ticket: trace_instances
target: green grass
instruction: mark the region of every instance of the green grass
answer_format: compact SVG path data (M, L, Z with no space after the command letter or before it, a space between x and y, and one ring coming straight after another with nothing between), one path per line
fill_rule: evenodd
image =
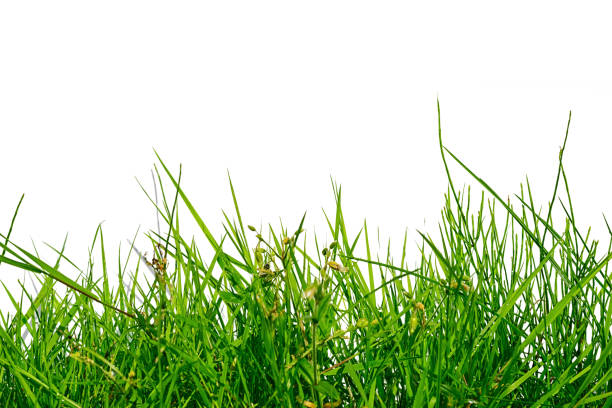
M418 268L408 270L405 239L400 264L393 264L389 251L384 258L373 255L366 222L355 237L347 234L341 204L341 189L333 183L336 206L326 220L333 241L326 245L305 235L303 217L292 231L284 227L259 231L242 219L232 184L235 216L225 215L222 238L218 240L180 187L180 174L176 178L160 158L156 173L162 199L156 207L166 227L146 233L155 254L144 263L135 248L114 268L106 262L102 229L98 228L92 247L102 259L102 265L90 264L75 280L60 272L69 260L61 247L55 260L47 261L10 241L11 229L0 237L0 262L32 272L41 284L37 293L6 293L17 312L3 315L0 327L0 406L7 407L478 407L612 407L612 301L608 265L612 240L603 256L596 254L598 242L581 233L576 225L563 164L561 149L553 196L544 214L536 211L528 181L511 205L443 146L440 131L440 149L449 182L438 231L423 232ZM474 208L469 191L455 189L447 163L452 161L465 169L486 192ZM178 208L183 205L206 237L206 242L187 241L181 234ZM553 226L552 208L557 202L565 214L565 223ZM113 286L109 275L117 275L121 284ZM204 260L201 248L215 254ZM152 282L141 279L152 272Z

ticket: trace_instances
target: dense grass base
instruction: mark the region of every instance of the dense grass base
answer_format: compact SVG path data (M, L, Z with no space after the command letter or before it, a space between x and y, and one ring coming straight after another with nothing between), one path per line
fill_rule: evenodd
M162 173L156 173L164 201L157 207L165 222L165 233L148 233L155 255L136 265L131 273L119 265L119 280L126 283L111 289L106 262L102 264L101 278L95 278L92 264L74 281L60 272L59 265L64 256L62 247L54 264L49 264L2 235L0 262L30 271L40 278L41 291L16 297L6 291L18 312L3 317L0 333L0 407L116 407L137 406L168 407L553 407L612 406L611 286L608 271L610 244L604 256L596 260L597 242L589 242L576 228L561 155L554 193L547 214L536 213L527 182L527 195L517 195L518 209L510 205L441 144L440 148L449 180L438 238L423 234L420 267L408 271L404 255L398 265L372 257L366 224L356 236L347 236L341 205L341 189L333 185L337 204L334 217L326 217L334 241L324 247L307 248L302 219L295 231L259 231L243 223L237 203L233 223L226 215L225 234L217 241L188 199L160 158ZM456 191L446 164L448 155L466 169L492 197L474 209L468 194ZM183 203L206 237L207 243L186 242L179 231L178 204ZM561 229L554 228L551 216L561 179L568 197L564 205L566 221ZM153 278L151 284L142 284L140 265L145 265ZM105 260L102 229L93 240ZM201 259L201 245L208 245L214 252L212 259ZM170 180L172 194L163 189L162 174ZM56 289L59 283L70 288L63 296ZM359 242L365 244L365 253L354 253Z

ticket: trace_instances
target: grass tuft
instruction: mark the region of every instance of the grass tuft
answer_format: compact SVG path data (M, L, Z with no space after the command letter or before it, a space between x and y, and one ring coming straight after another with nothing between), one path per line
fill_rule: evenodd
M366 223L356 236L348 236L341 205L341 188L332 182L336 204L333 216L325 215L333 241L324 247L307 248L303 215L295 230L269 228L265 231L243 222L232 182L228 175L236 220L224 213L223 237L218 241L180 186L181 172L176 178L157 154L155 200L146 193L158 212L157 229L147 233L152 252L151 258L131 246L124 266L118 265L119 286L110 286L101 226L95 233L102 260L102 277L94 279L93 263L75 280L60 272L61 260L69 261L61 247L57 259L49 263L10 240L21 199L6 235L0 234L0 262L32 273L40 281L39 293L6 293L16 312L1 319L0 329L0 406L13 407L309 407L612 407L611 285L608 271L612 242L601 257L596 253L599 243L580 233L576 224L562 160L568 133L561 150L552 200L543 215L535 210L528 179L512 205L443 145L439 132L440 151L449 181L438 236L421 232L420 266L410 270L405 267L406 238L400 264L373 256ZM484 190L477 208L471 205L470 190L456 190L447 163L451 160L467 171ZM206 242L187 241L180 233L179 202L205 235ZM559 201L566 217L561 226L553 226L552 208ZM568 197L565 204L559 198L561 179ZM153 279L143 284L141 267L146 268ZM201 258L204 246L213 250L211 259ZM356 253L357 244L365 242L365 253ZM130 256L136 261L132 269L127 266Z

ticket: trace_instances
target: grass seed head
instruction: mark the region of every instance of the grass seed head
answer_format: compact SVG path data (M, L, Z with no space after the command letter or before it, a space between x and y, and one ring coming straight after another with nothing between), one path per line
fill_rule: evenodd
M328 261L327 265L332 269L342 272L347 272L348 270L348 268L341 265L333 261Z
M360 328L364 328L368 326L370 322L369 321L367 318L361 317L363 318L358 319L358 320L356 323L356 327Z
M418 320L416 316L414 315L413 315L410 317L409 324L410 333L414 333L418 325Z
M317 293L319 290L319 286L318 282L315 282L306 289L303 293L305 298L312 300L316 298Z

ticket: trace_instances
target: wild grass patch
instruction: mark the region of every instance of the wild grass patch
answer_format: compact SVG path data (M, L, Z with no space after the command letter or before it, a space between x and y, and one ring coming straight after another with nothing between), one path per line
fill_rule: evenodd
M235 205L233 219L226 215L222 238L218 240L181 187L180 180L160 159L155 171L162 201L155 203L163 227L148 232L150 257L131 247L125 263L114 268L107 264L101 227L92 244L103 260L101 274L95 274L92 263L74 279L62 273L62 263L70 262L62 247L54 260L44 260L10 239L12 227L0 239L0 262L31 272L40 280L39 292L6 293L17 312L3 316L0 331L0 406L18 407L310 407L612 407L611 285L608 272L612 240L602 256L597 254L599 242L582 233L576 224L561 149L553 196L545 212L536 211L529 183L511 200L506 200L443 145L440 132L440 149L449 183L438 231L421 231L420 266L409 269L404 255L398 265L373 253L366 223L355 236L348 236L342 211L340 186L333 184L336 206L325 219L333 242L308 246L303 217L294 228L255 228L242 219L232 182L230 186ZM486 192L475 204L466 190L456 190L447 164L451 161L465 169ZM204 242L187 241L181 233L178 212L180 202L205 236ZM555 224L551 215L554 204L563 208L565 223ZM111 286L109 274L116 274L121 285ZM212 249L213 257L203 258L201 249ZM151 275L150 284L142 284L141 274ZM355 250L360 242L367 249L361 254Z

